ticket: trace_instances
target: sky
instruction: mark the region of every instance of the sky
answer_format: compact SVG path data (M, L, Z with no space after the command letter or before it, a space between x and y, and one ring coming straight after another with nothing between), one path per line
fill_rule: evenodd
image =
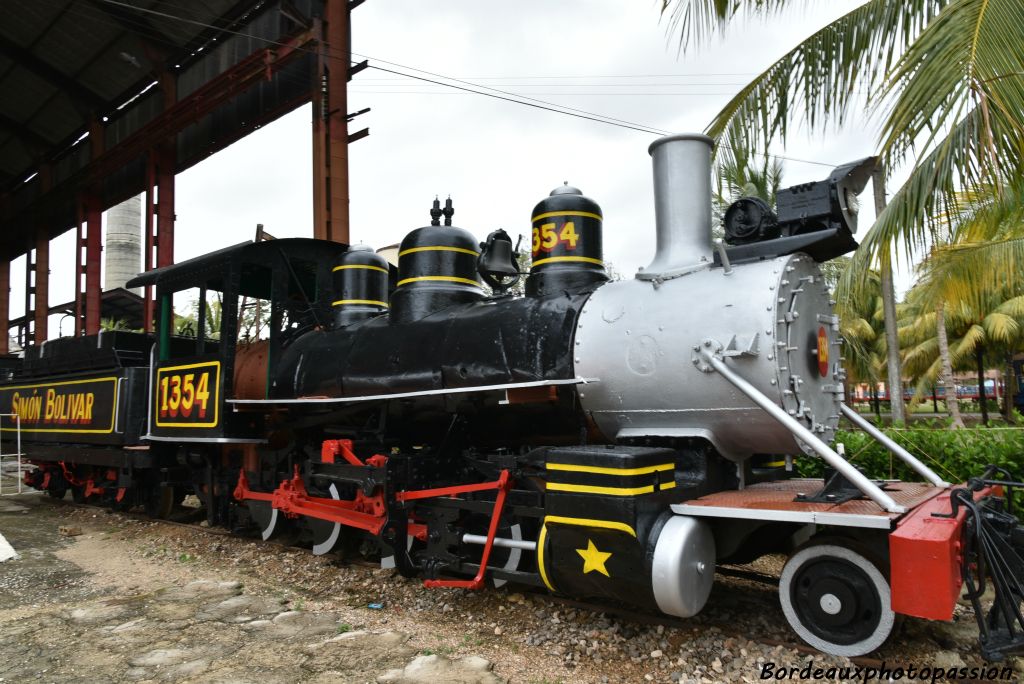
M473 0L371 0L352 12L353 59L401 71L416 68L670 132L700 132L740 87L810 33L861 3L849 0L795 4L798 11L733 27L724 36L682 53L660 12L661 1L583 0L492 2ZM352 131L369 126L370 136L350 145L351 240L379 247L399 242L406 233L429 222L428 208L435 196L452 197L456 211L453 223L481 238L501 227L513 236L529 234L532 207L565 180L602 205L605 259L626 278L651 261L654 250L654 217L649 144L659 136L430 85L370 68L355 76L349 87L349 111L372 108L350 125ZM177 176L175 260L179 261L252 238L259 222L275 237L312 236L311 108L307 104ZM823 179L835 165L872 155L878 129L862 115L854 115L838 130L808 135L798 121L786 144L770 151L786 156L783 186ZM72 283L61 264L73 264L73 236L68 232L51 245L51 305L72 299ZM23 258L12 267L11 317L23 312ZM862 196L861 235L874 217L870 186Z

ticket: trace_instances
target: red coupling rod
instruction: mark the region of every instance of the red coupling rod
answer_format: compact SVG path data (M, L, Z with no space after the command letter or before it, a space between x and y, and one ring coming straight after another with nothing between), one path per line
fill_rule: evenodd
M353 500L338 500L329 498L309 496L296 465L294 476L290 479L285 480L271 493L250 490L245 470L241 469L238 482L233 493L235 499L240 501L253 500L269 502L272 508L279 510L288 517L295 518L302 516L339 523L347 526L365 530L375 535L379 535L387 520L387 514L382 492L368 497L358 490Z

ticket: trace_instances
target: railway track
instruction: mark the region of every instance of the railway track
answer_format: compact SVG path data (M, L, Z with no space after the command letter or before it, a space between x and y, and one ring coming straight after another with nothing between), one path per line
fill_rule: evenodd
M264 548L270 547L285 550L302 550L303 547L284 541L272 540L266 541L234 533L226 529L201 526L195 522L181 519L153 519L141 513L112 511L105 507L40 496L41 501L56 508L99 510L137 521L184 529L215 537L227 537ZM517 587L519 591L548 604L613 616L621 620L638 625L683 629L687 625L680 619L617 606L612 606L558 596L536 588L528 587ZM821 652L802 643L765 637L754 637L740 630L733 621L706 620L700 624L704 627L716 627L726 639L730 637L740 640L753 640L770 647L780 647L806 655L821 656ZM716 568L716 573L725 577L774 588L778 582L777 578L767 574L729 566ZM862 656L848 659L856 666L867 668L881 668L883 661L876 658ZM376 562L359 558L345 560L347 565L376 570L381 566ZM766 604L765 598L750 591L749 602Z

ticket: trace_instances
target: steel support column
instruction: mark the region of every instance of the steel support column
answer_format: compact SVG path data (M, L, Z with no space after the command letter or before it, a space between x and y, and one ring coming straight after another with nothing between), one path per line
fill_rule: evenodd
M37 232L35 247L36 253L35 260L34 305L34 343L40 345L48 339L49 300L49 255L50 243L49 236L43 228Z
M155 165L154 154L152 150L147 156L146 163L146 185L144 203L144 234L143 271L148 272L154 268L155 260L154 252L156 243L154 229L155 199L154 193L155 177ZM144 289L144 308L143 315L145 332L152 332L154 327L155 304L153 286L147 285Z
M26 329L27 331L30 310L34 315L34 329L33 344L40 345L48 339L50 254L50 226L41 221L35 227L34 245L29 246L35 248L34 269L32 287L32 307L25 306ZM48 193L52 188L52 168L50 164L42 164L39 173L43 193ZM30 292L27 286L25 292Z
M344 243L349 243L348 124L347 87L350 59L349 0L326 0L324 21L320 23L320 46L315 81L313 85L313 143L314 237Z
M18 340L22 347L34 344L40 344L47 340L48 304L49 243L44 228L39 228L33 242L26 251L25 288L24 292L25 314L19 327Z
M146 177L146 188L144 204L144 240L143 271L174 264L175 186L174 161L175 155L173 145L163 145L147 154ZM146 286L144 296L144 325L146 331L152 331L153 327L155 307L153 287Z
M81 190L78 197L76 249L75 290L76 336L98 334L100 328L101 304L102 203L96 185ZM105 150L103 125L94 117L90 122L89 140L91 158L94 162L104 156Z
M176 136L172 135L149 150L146 155L146 185L144 205L144 246L143 269L147 271L174 263L175 184ZM176 107L176 82L172 76L163 73L160 80L164 101L165 113ZM152 286L146 286L144 293L144 329L148 332L153 331L155 310L155 293Z
M0 355L5 355L9 353L9 316L10 282L10 261L6 254L0 257Z
M156 169L156 188L157 192L156 209L156 264L158 268L174 264L175 191L175 182L174 163L175 153L173 144L162 145L158 153Z
M95 194L86 192L80 197L78 231L76 246L76 335L93 335L99 333L101 310L101 282L100 278L102 253L101 236L101 202Z
M22 349L30 344L33 336L34 322L33 314L34 310L34 277L36 265L31 244L25 254L25 261L24 314L18 327L17 340Z

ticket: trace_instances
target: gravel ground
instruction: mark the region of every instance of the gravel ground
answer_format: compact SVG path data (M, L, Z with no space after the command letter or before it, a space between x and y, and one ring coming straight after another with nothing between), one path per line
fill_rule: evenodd
M22 555L0 566L0 648L5 655L0 674L6 681L51 680L40 665L49 664L63 681L77 681L67 671L75 662L70 646L92 643L97 629L107 629L108 651L122 654L103 661L111 681L156 680L188 663L206 670L173 678L194 681L410 681L593 682L759 682L764 663L790 667L851 667L851 662L778 644L797 641L785 625L773 586L738 579L720 578L702 615L667 626L565 604L512 586L478 592L427 589L390 571L311 555L308 551L93 510L56 505L36 497L19 497L31 510L6 512L0 504L0 530ZM896 664L953 667L977 665L976 630L970 608L960 607L952 625L906 619L898 636L873 658ZM139 619L154 625L181 622L182 637L169 636L165 630L147 636L146 646L179 651L161 674L138 651L138 644L116 638L133 630L125 625ZM121 604L139 608L103 618L92 632L74 620L74 610L103 612ZM325 641L350 632L364 640L356 651L369 655L358 662ZM171 621L160 617L173 602L163 597L196 593ZM751 569L777 573L780 559L769 557ZM429 669L438 663L450 665L463 674L440 675ZM283 657L305 665L282 672L277 669ZM209 596L194 587L232 587ZM81 535L61 536L59 527L80 528ZM64 635L63 641L33 637L55 631ZM287 635L274 621L289 622L296 633ZM230 598L239 603L228 610L215 607Z

